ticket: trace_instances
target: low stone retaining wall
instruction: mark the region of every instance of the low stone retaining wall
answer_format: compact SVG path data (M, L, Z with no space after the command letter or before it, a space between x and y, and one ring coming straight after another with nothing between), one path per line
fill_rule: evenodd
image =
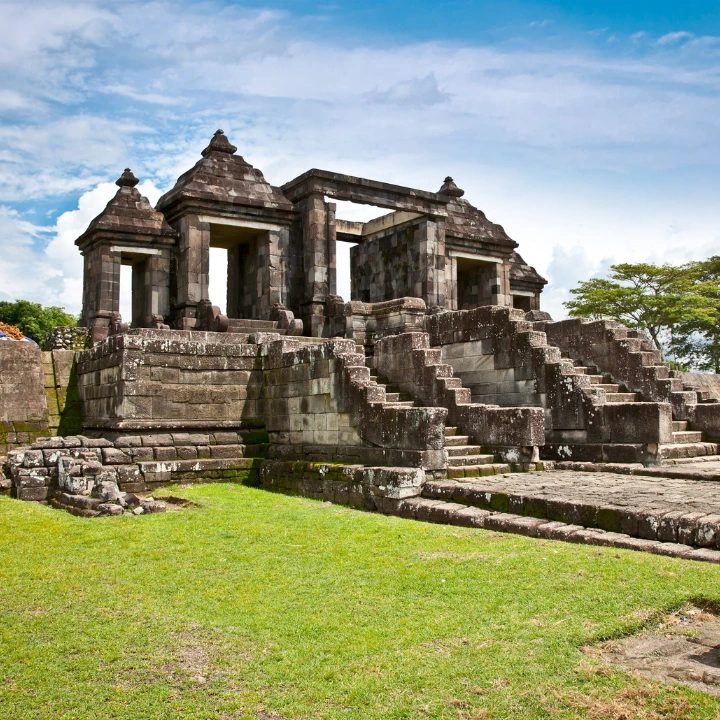
M0 455L4 455L13 448L31 443L37 436L48 432L48 409L43 379L42 353L34 342L0 341Z
M57 490L80 494L92 492L94 486L104 483L113 483L122 492L146 492L174 482L257 481L257 459L267 455L267 432L255 429L242 429L238 431L220 431L213 433L191 433L185 432L137 436L118 434L114 439L79 436L39 438L31 447L9 451L4 473L11 480L13 493L19 500L47 501Z

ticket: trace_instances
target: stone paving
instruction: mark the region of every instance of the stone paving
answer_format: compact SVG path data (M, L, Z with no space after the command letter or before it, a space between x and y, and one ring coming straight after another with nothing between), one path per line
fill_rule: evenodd
M720 483L716 483L667 477L649 477L611 473L561 471L552 471L521 473L512 473L475 479L471 483L485 491L500 492L520 496L531 496L550 500L658 510L712 513L720 514ZM658 468L659 471L668 472L671 468Z
M600 531L613 536L625 536L665 544L720 550L720 483L660 477L646 477L616 473L554 470L552 471L506 474L493 477L429 482L424 485L422 495L425 500L475 508L526 520Z

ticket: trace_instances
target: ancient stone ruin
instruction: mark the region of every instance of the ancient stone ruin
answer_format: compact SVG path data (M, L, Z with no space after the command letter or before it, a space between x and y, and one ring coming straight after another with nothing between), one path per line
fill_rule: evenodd
M138 181L127 168L117 181L118 193L75 242L84 258L82 327L72 333L56 328L42 351L28 343L0 343L0 452L7 451L4 484L20 499L45 501L83 515L117 514L131 507L163 509L141 496L174 482L233 481L293 492L388 513L609 544L641 542L646 550L710 555L720 544L720 516L708 512L658 514L657 509L622 510L599 501L583 510L517 495L483 492L482 480L493 476L517 479L553 467L615 471L629 477L690 460L718 459L720 399L712 390L696 388L693 374L675 375L642 334L608 321L567 320L555 323L539 306L545 280L520 258L515 241L471 204L449 176L436 193L313 169L279 187L271 186L218 130L198 161L154 207L135 189ZM209 296L209 248L228 249L226 315ZM388 208L388 214L363 224L339 219L334 199ZM350 301L336 295L336 243L352 242ZM132 318L120 317L120 266L132 266Z

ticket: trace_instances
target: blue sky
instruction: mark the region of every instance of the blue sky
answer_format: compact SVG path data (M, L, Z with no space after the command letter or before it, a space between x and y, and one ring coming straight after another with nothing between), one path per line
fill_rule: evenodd
M448 173L466 190L466 196L519 242L522 256L550 279L544 305L559 318L569 287L621 260L683 261L720 252L720 5L716 2L424 2L202 2L0 1L0 206L0 299L26 298L79 311L82 262L72 242L115 191L112 183L127 165L142 179L141 188L153 202L194 162L214 130L222 126L241 153L277 185L314 166L436 191ZM373 214L372 208L342 207L339 216L351 219ZM212 299L223 292L216 279Z

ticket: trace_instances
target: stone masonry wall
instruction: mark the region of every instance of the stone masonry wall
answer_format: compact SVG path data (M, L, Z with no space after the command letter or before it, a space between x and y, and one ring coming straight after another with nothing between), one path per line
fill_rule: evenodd
M470 436L473 441L516 464L529 463L537 460L537 447L544 444L543 412L540 408L532 407L499 408L491 405L472 403L470 392L454 373L451 364L442 362L441 350L430 348L429 334L424 332L407 332L378 340L375 347L375 364L379 372L405 391L429 405L447 408L449 422L462 427L464 433Z
M123 430L210 428L236 428L261 424L263 420L262 375L258 345L247 342L248 336L226 333L140 329L134 329L125 334L116 336L78 355L78 384L85 411L84 427Z
M45 392L48 409L48 418L49 432L51 436L62 435L73 435L81 433L83 425L82 405L77 386L77 374L73 350L58 349L42 352L42 360Z
M5 341L0 343L0 455L4 455L10 449L27 444L39 436L48 432L48 408L43 380L42 352L33 342Z
M406 297L421 298L431 305L444 304L445 299L444 276L444 245L441 254L435 252L437 228L435 224L423 219L367 236L363 241L351 249L352 299L368 303L376 303ZM435 269L442 275L442 303L438 302L437 297L439 289ZM442 268L434 267L441 262Z

